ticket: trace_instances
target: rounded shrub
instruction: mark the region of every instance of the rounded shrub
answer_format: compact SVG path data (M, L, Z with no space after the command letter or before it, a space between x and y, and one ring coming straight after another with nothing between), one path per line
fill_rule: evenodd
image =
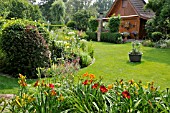
M67 27L72 28L70 29L75 29L76 27L76 22L74 21L70 21L67 23Z
M153 32L151 36L152 36L152 40L155 42L160 41L158 40L162 39L163 34L160 32Z
M80 61L79 61L81 68L86 67L89 65L90 65L91 61L92 63L92 58L90 56L87 52L80 52Z
M3 26L2 32L1 45L2 50L5 52L6 56L5 66L3 72L7 73L15 77L17 75L18 77L18 73L20 73L27 76L29 78L35 78L37 77L36 72L36 68L39 67L44 67L49 66L50 54L50 52L47 44L45 39L43 39L48 37L43 37L43 35L39 31L36 25L37 24L31 21L23 20L18 19L20 20L12 20L7 23ZM46 30L42 31L45 32L45 31Z

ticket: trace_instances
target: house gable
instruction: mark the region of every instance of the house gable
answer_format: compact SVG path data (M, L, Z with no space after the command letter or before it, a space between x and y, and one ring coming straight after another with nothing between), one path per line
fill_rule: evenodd
M115 0L112 6L108 12L106 16L106 18L111 17L114 13L117 16L119 14L122 16L137 15L140 17L144 19L148 19L154 16L154 13L152 11L148 10L144 10L144 5L147 3L143 0Z
M114 13L116 17L118 15L120 14L120 16L125 16L134 15L138 15L138 14L135 10L134 8L129 1L130 0L115 0L115 1L112 6L108 13L107 13L106 17L111 17Z

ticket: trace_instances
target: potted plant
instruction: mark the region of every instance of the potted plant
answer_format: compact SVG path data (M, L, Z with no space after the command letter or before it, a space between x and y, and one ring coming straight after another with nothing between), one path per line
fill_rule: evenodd
M123 42L126 42L127 41L127 37L131 35L130 34L129 32L124 32L120 34L123 36Z
M140 42L136 40L137 41L132 42L132 51L129 52L129 58L130 62L140 62L141 60L142 54L143 54L140 50L141 43Z

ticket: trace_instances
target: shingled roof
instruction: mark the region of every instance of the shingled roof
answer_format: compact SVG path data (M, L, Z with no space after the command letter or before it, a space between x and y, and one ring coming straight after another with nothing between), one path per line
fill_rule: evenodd
M154 16L154 12L150 10L146 9L144 9L144 7L146 3L144 0L129 0L132 5L135 9L137 11L138 15L144 18L152 18Z
M150 10L146 9L144 9L144 7L147 1L145 0L129 0L130 3L140 17L146 19L152 18L154 16L154 12ZM116 2L120 1L119 0L115 0L112 6L108 12L109 13L105 16L108 17L110 12L113 8L115 6Z

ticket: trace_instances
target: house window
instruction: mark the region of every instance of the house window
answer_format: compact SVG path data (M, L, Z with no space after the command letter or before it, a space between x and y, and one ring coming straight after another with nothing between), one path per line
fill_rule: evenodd
M128 0L122 0L122 6L123 8L127 7L128 2L126 1Z

